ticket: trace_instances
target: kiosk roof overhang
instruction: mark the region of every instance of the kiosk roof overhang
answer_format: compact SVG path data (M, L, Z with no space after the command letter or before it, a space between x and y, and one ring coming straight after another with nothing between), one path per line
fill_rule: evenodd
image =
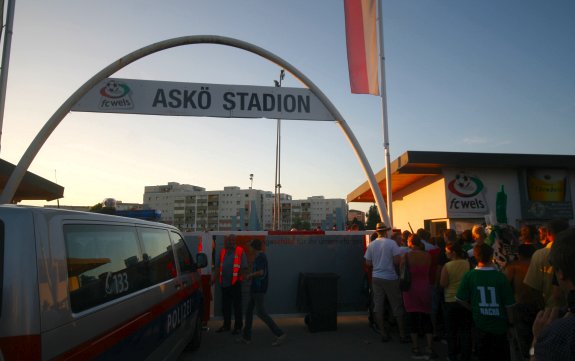
M552 168L575 169L575 156L571 155L512 154L496 153L473 153L451 152L419 151L407 151L391 163L390 167L391 173L391 183L392 193L399 191L423 178L436 179L442 176L443 168ZM374 202L374 198L368 183L364 182L347 195L347 202ZM375 176L383 197L387 198L386 181L386 171L384 167Z
M64 187L49 181L37 175L30 172L26 172L23 179L18 188L13 198L13 202L17 203L24 200L44 200L49 201L61 198L63 197ZM0 189L4 189L7 181L16 166L4 160L0 159Z

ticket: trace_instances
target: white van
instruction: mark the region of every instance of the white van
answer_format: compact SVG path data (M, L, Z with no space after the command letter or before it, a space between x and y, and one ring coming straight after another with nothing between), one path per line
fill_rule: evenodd
M182 235L177 228L163 224L122 217L57 209L1 205L0 210L0 360L150 360L175 360L185 348L198 348L201 341L202 296L199 269L207 265L207 256L187 248Z

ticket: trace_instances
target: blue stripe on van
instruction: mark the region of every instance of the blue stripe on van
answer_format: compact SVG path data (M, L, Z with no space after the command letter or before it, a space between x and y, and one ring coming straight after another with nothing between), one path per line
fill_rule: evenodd
M156 349L183 324L191 321L191 317L195 315L201 317L200 309L201 303L201 292L194 292L175 306L162 313L151 322L145 325L132 334L127 337L95 359L99 361L112 360L131 360L129 359L140 360L144 359Z
M195 287L187 291L180 291L173 297L154 307L145 314L141 315L121 326L62 355L56 359L75 360L81 360L92 359L100 361L125 359L126 360L137 360L144 359L156 349L183 324L192 320L194 316L201 317L202 301L202 292Z

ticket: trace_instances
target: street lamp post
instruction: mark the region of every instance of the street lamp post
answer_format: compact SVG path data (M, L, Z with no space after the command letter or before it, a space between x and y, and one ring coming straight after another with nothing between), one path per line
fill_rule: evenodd
M197 204L197 200L198 194L195 194L194 199L195 203L194 204L194 231L197 231L197 221L198 213Z
M277 121L276 144L276 153L275 176L274 205L273 218L272 226L273 230L281 229L281 119L278 118ZM285 70L281 68L279 80L280 81L274 80L275 87L281 87L282 81L285 76Z

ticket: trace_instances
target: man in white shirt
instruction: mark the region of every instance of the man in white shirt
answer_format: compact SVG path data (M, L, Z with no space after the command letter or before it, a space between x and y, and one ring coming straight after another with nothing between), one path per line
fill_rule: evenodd
M410 342L410 338L406 336L403 319L404 310L402 298L399 286L399 280L395 266L399 265L401 253L400 249L395 241L386 237L387 231L391 229L383 223L377 223L376 228L379 237L371 242L368 246L364 257L368 266L372 267L372 284L374 300L374 317L379 327L382 338L382 342L388 342L391 338L388 331L385 330L383 316L385 297L389 301L393 314L397 321L400 333L400 342Z

